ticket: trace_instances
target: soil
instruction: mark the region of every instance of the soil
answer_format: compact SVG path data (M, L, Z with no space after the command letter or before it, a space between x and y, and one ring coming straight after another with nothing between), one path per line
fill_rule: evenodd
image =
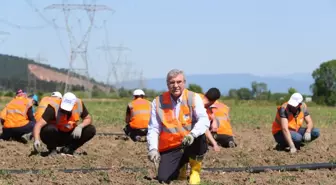
M44 157L37 155L28 156L32 150L32 143L24 144L13 141L0 141L0 147L1 168L0 171L0 184L44 184L42 185L54 184L158 184L156 180L149 180L149 178L154 176L153 164L148 161L146 143L135 143L130 140L115 139L116 136L97 136L78 150L79 153L86 151L87 155L82 154L78 154L74 156L64 156L60 155L53 157ZM210 147L203 164L204 168L211 167L239 167L258 166L313 163L332 162L336 162L336 141L334 133L336 129L321 129L321 136L316 140L306 145L297 154L292 155L287 152L274 150L275 144L269 129L245 129L236 129L236 140L238 147L230 149L222 148L220 152L216 152ZM323 170L304 170L297 172L278 172L274 171L259 173L235 172L213 172L203 171L201 176L203 184L335 184L336 180L336 175L335 170L321 169ZM106 171L95 171L87 173L78 172L68 173L57 171L57 169L73 169L75 168L110 168ZM6 169L41 169L37 174L28 173L20 174L9 174ZM120 129L106 127L104 128L99 128L97 132L120 132ZM176 181L171 184L187 184L187 182ZM128 170L125 168L134 168L138 171L132 170Z

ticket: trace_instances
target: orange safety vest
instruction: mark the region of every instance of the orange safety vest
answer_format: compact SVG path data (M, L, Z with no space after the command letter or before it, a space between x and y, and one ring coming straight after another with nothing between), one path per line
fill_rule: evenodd
M231 136L233 136L232 128L230 122L230 118L229 111L230 113L230 108L223 103L219 102L215 102L211 108L213 112L214 112L214 116L217 122L218 129L217 130L217 134L223 134Z
M34 116L35 116L36 121L39 121L41 118L44 112L48 105L49 104L54 104L55 107L57 105L59 100L61 100L57 97L43 97L41 101L39 102L39 106L37 108Z
M185 136L190 133L194 123L196 122L193 117L193 111L195 106L195 102L194 97L195 97L195 93L186 89L182 92L182 99L180 107L179 117L176 118L173 108L171 97L169 92L165 92L161 95L156 98L156 112L160 119L162 124L162 129L160 133L159 140L159 147L158 145L159 152L167 151L167 150L175 148L181 145L184 137Z
M295 118L293 114L289 112L288 117L288 128L297 132L302 125L304 120L304 113L307 107L306 104L302 103L302 104L300 107L301 110L297 117ZM287 107L287 102L286 102L280 106L277 107L277 111L276 116L273 122L272 127L272 133L273 135L282 130L281 125L281 119L279 113L279 109L282 107L286 109Z
M129 103L128 105L130 109L131 113L130 123L129 123L131 128L137 129L141 129L148 128L148 124L150 119L151 108L151 104L148 100L140 98L138 98Z
M32 103L31 99L24 97L16 97L10 101L5 107L6 111L4 114L3 112L1 116L5 121L3 127L6 128L16 128L21 127L27 125L29 121L28 118L27 113L28 109L32 107Z
M0 118L4 120L6 119L6 114L7 110L6 107L4 107L1 112L0 114Z
M55 112L55 116L56 120L51 121L51 123L56 125L56 126L60 131L67 132L71 131L77 126L77 122L80 120L80 116L83 111L83 106L82 101L78 98L77 97L77 101L73 107L71 116L68 120L67 117L67 115L60 112L59 113L59 108L61 103L61 99L53 100L58 104L49 104L54 108Z

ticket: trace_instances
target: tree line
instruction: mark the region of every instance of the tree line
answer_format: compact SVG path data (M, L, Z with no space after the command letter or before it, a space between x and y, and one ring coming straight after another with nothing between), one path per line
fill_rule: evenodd
M28 75L29 75L28 64L36 64L49 69L66 74L67 74L67 69L59 69L43 64L38 64L31 60L18 57L0 54L0 91L2 91L1 95L6 95L10 96L11 92L5 93L3 91L14 91L20 88L28 89L29 82ZM315 82L310 87L312 94L312 101L321 105L336 106L336 60L331 60L321 63L319 67L312 72L312 76ZM230 89L227 95L223 95L225 98L241 100L261 100L278 101L284 99L288 99L290 94L296 92L295 87L290 87L287 93L283 93L271 92L268 88L267 84L263 82L259 82L253 81L250 87L244 87L237 89ZM41 94L44 92L49 92L57 90L62 92L64 88L65 83L47 82L36 79L36 90ZM132 96L132 89L119 88L107 93L102 91L95 87L94 86L92 93L92 97L111 97L111 94L117 94L117 97L128 97ZM203 89L198 84L189 84L188 88L196 92L204 93ZM161 93L150 89L144 89L146 93L149 97L154 97ZM85 87L81 86L73 86L72 91L83 91ZM106 84L98 82L93 79L90 79L93 83L106 86ZM75 73L75 76L79 77L81 76Z

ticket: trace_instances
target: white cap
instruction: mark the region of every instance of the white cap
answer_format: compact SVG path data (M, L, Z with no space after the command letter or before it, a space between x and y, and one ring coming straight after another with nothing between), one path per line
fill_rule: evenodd
M77 97L73 94L74 93L69 92L65 93L62 99L61 103L60 108L66 111L71 111L73 108L77 100Z
M56 91L52 93L51 96L54 97L62 98L62 94L60 92Z
M133 96L136 96L145 95L144 91L140 89L136 89L135 91L134 89Z
M303 98L303 96L299 93L295 93L293 94L292 94L288 102L288 104L294 107L298 106L301 102L302 104Z

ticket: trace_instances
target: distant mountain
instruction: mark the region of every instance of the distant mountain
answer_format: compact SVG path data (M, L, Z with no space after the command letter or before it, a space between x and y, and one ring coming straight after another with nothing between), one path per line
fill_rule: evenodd
M311 95L310 86L314 81L310 73L300 73L298 74L293 74L282 76L259 76L248 74L212 74L192 75L186 76L187 84L192 83L198 84L202 87L204 91L212 87L216 87L220 89L223 94L227 94L230 89L238 89L242 87L246 87L251 89L251 85L252 81L263 82L267 84L269 89L273 93L277 92L281 93L282 92L286 93L291 86L296 89L300 92L304 94ZM147 79L145 83L147 89L151 89L158 90L158 91L167 89L165 78L157 78L155 79ZM124 88L135 88L138 86L138 82L128 82L124 84Z

